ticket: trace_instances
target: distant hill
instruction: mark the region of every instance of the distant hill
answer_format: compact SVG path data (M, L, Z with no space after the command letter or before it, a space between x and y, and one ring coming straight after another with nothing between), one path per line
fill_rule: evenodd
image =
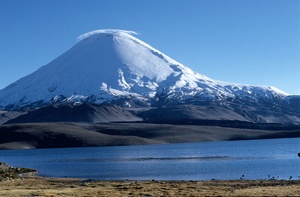
M104 123L98 124L88 123L68 123L25 123L0 125L0 149L24 149L47 148L78 147L103 146L130 145L156 144L167 143L199 142L208 141L235 140L260 139L271 138L294 137L300 137L300 128L276 130L246 129L211 126L185 125L156 124L142 123Z

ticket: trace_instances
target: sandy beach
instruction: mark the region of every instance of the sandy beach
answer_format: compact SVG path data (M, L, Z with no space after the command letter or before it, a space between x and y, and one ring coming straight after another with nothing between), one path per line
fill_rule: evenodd
M92 196L171 196L300 196L300 180L234 180L220 181L218 180L204 181L132 181L128 180L124 181L107 181L85 180L58 178L46 178L35 176L30 177L0 181L0 196L18 197L41 196L49 197L64 196L83 196L87 197Z

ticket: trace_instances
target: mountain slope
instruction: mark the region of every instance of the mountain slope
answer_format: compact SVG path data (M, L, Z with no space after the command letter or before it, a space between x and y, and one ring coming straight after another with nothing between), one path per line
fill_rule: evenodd
M114 105L104 104L100 105L96 105L82 104L83 105L75 106L64 105L62 106L55 106L49 105L51 106L43 107L38 109L19 116L6 122L6 124L19 123L25 123L30 122L32 123L37 122L75 122L94 123L117 122L128 122L141 121L142 119L135 116L130 113L122 108Z
M0 110L32 109L57 103L111 103L128 107L153 106L157 107L186 104L224 107L236 113L234 116L248 121L257 122L279 121L277 119L259 117L275 116L273 114L289 114L284 123L296 122L300 123L299 100L274 87L235 84L217 81L195 72L133 36L134 32L108 29L94 31L84 34L78 38L78 43L66 52L48 64L29 75L16 81L0 91Z

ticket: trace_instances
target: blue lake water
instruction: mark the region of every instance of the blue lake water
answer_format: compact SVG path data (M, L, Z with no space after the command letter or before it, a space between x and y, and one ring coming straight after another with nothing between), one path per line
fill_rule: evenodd
M0 151L0 160L16 167L27 167L39 170L39 175L55 177L71 177L106 180L123 180L127 179L134 180L199 180L222 179L238 179L244 175L244 179L266 179L274 177L276 179L289 179L291 175L293 179L300 179L300 159L297 154L300 150L300 138L287 138L281 139L210 142L154 145L132 146L99 147L85 148L38 149L32 150L4 150Z

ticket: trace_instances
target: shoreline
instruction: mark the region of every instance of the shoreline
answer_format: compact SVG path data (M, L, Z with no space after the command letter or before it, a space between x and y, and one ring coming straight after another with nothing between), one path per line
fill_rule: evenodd
M146 180L142 181L128 180L97 180L69 178L59 178L41 177L36 175L17 179L13 179L4 181L0 181L0 196L73 196L276 196L300 196L300 180L221 180L199 181L168 181Z
M280 180L276 179L254 180L241 179L235 180L198 180L194 181L190 180L96 180L90 179L68 178L42 177L38 175L36 170L25 168L15 168L5 163L1 162L0 169L1 174L0 185L0 196L47 196L51 197L62 196L118 196L300 196L300 180Z

